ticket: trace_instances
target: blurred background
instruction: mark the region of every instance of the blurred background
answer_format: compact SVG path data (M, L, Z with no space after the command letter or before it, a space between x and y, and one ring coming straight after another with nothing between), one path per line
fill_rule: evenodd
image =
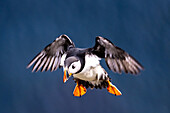
M0 61L0 113L76 113L145 113L170 113L170 74L170 5L170 0L80 0L0 0L0 52L1 50ZM102 64L112 79L112 82L119 88L123 95L118 97L108 93L106 89L99 90L89 90L82 98L73 97L72 93L75 86L75 84L71 77L64 85L62 78L64 70L60 69L54 72L42 72L32 73L30 69L26 69L27 65L34 56L61 34L66 34L70 37L77 47L87 48L95 45L95 37L100 35L107 38L113 42L114 44L123 49L136 58L146 69L138 76L129 75L124 74L120 75L112 72L108 69L104 61L102 59Z

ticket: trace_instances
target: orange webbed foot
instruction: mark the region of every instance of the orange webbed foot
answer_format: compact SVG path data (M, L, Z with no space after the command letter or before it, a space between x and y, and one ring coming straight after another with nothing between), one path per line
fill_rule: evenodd
M79 97L80 97L86 93L87 91L85 87L81 84L80 85L77 81L77 84L73 92L73 95Z
M108 80L108 85L107 89L109 93L116 95L114 96L119 96L123 94L118 90L116 86L114 85L109 81Z

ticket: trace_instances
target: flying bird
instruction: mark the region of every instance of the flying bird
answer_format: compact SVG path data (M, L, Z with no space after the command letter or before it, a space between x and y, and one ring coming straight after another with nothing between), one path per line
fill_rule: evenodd
M120 48L116 46L109 40L100 36L97 36L96 38L94 47L90 48L83 49L81 48L76 48L74 43L73 42L67 35L63 34L64 35L61 35L57 38L50 44L45 47L41 52L34 57L32 61L28 64L27 68L31 67L33 64L32 72L41 70L41 72L51 70L51 72L56 70L58 68L63 67L64 73L63 80L64 84L69 78L69 77L73 76L73 78L76 83L76 85L73 92L73 95L76 96L80 97L86 93L88 87L92 88L90 89L97 88L101 89L106 87L108 92L117 96L122 95L122 94L116 86L112 84L111 79L108 74L105 70L100 64L100 61L103 57L109 69L116 73L122 74L121 73L123 72L132 74L136 75L137 74L142 70L143 70L143 66L134 58L126 52Z

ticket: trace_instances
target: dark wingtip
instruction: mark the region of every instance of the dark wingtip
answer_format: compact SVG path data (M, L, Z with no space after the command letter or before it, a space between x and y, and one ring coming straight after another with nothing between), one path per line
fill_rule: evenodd
M106 40L110 43L113 44L110 40L106 38L101 36L98 36L97 35L96 40L101 39L102 40Z
M134 57L129 54L130 57L140 66L140 70L144 70L144 68L142 64L137 61Z
M65 34L61 34L63 35L60 35L60 37L67 37L65 38L69 37Z

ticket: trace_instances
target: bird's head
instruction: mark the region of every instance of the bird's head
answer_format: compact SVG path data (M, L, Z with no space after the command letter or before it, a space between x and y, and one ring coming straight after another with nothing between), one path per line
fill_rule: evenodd
M71 75L77 73L81 68L81 64L80 60L76 57L72 56L73 57L69 57L65 59L64 64L64 79L65 77L64 82L66 82L67 78L66 72L67 74L67 71L70 77Z
M73 74L77 73L80 69L81 68L81 64L79 59L75 57L70 57L65 60L65 65L69 74Z

